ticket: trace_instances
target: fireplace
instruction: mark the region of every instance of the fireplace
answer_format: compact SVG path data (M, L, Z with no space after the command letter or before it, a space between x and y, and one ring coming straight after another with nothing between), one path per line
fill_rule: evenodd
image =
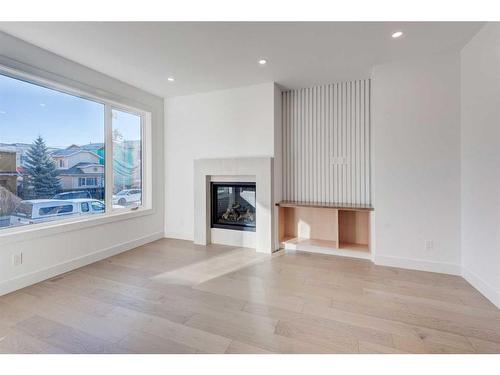
M256 188L255 183L249 182L211 182L211 227L246 231L255 231L256 225Z

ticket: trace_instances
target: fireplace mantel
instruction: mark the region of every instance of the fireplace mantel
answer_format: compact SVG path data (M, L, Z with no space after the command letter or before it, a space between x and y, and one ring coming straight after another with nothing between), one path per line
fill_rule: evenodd
M255 179L256 191L256 219L257 225L255 233L255 248L258 252L271 253L275 250L275 236L273 190L273 157L250 157L246 158L204 159L194 160L194 243L202 245L212 243L211 230L210 184L213 177L217 176L229 180L233 177L244 176L250 176Z

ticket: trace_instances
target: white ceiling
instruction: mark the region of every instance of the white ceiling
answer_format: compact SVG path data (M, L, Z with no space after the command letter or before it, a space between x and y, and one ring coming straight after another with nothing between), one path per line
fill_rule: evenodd
M372 67L381 63L459 49L482 27L483 23L461 22L400 22L348 22L226 23L220 22L204 23L154 22L94 23L90 22L74 23L30 23L2 22L0 30L133 85L162 96L175 96L274 81L288 88L308 87L314 85L368 77ZM394 41L390 34L396 30L403 30L406 36ZM259 66L257 62L262 56L269 61L265 67ZM166 80L170 75L176 78L172 84Z

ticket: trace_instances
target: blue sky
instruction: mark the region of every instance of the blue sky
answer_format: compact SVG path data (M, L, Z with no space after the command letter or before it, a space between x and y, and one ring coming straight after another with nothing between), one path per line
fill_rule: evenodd
M66 147L72 144L79 144L98 143L104 141L104 106L98 103L35 85L5 76L0 75L0 143L31 143L40 134L45 140L47 145L51 147ZM128 140L134 140L139 139L140 131L138 116L118 112L113 123Z

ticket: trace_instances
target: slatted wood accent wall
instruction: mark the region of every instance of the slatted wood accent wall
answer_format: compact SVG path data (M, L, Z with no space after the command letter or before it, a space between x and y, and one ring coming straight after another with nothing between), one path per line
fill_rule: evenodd
M370 122L370 80L367 79L282 92L283 150L283 196L285 200L321 203L361 204L371 204L370 141L371 137Z

